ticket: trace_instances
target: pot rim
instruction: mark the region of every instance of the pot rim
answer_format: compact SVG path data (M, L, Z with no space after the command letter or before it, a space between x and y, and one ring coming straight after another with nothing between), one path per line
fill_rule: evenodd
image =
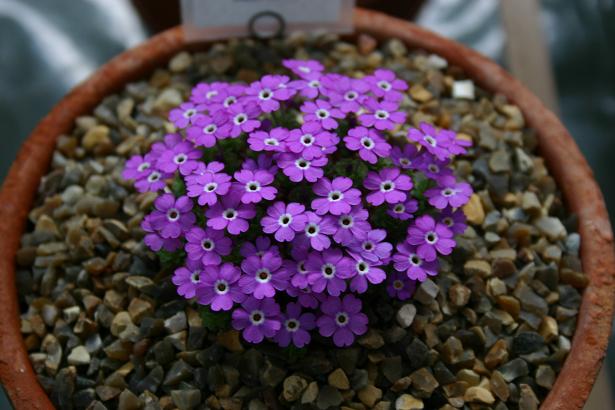
M552 389L541 406L542 410L581 409L590 393L606 351L615 301L615 257L612 231L603 197L590 168L573 139L559 120L524 86L495 63L475 51L408 22L376 12L356 8L354 14L355 34L366 33L379 40L397 38L413 49L423 49L444 57L451 64L461 67L472 80L484 88L504 95L522 110L528 126L537 130L540 152L564 196L568 209L578 215L583 269L589 278L589 284L584 291L571 349ZM0 316L4 320L0 332L0 379L16 409L52 409L53 405L40 385L32 368L20 330L20 317L15 280L15 257L41 177L47 172L57 138L73 128L75 118L91 112L103 98L119 90L127 83L138 79L167 61L180 50L203 48L212 43L186 44L181 27L175 27L158 35L112 59L64 97L37 126L22 146L2 186L0 197L0 279Z

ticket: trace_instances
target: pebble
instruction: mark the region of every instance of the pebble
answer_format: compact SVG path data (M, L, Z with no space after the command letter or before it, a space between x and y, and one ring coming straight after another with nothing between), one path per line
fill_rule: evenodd
M382 397L382 390L373 385L369 384L357 392L358 397L363 404L369 407L373 407L377 401L379 401Z
M90 355L88 351L85 347L80 345L72 349L67 359L68 363L72 365L84 365L89 364L91 359Z
M535 221L534 224L542 234L546 235L549 240L554 241L560 240L565 238L567 234L566 229L560 220L560 219L554 217L542 216Z
M475 402L487 404L492 404L496 401L493 395L489 390L479 386L472 386L467 389L463 397L466 402Z
M468 202L462 208L465 215L469 224L476 225L482 225L485 219L485 213L480 197L475 193L473 193Z
M144 405L143 401L132 392L128 389L124 389L119 395L118 406L118 410L138 410L142 409Z
M425 304L429 304L435 299L439 292L439 288L431 279L427 279L421 283L417 289L415 294L414 299L421 303Z
M416 307L412 304L404 304L398 311L396 315L396 319L398 324L403 328L407 328L411 326L416 316L417 311Z
M332 407L336 408L344 401L343 397L337 389L329 385L324 385L319 391L316 403L318 408L322 410L328 409Z
M454 81L452 89L452 94L453 98L462 99L466 99L473 100L475 97L475 90L473 81L469 80L465 80L461 81Z
M415 397L409 394L403 394L397 398L395 402L395 410L419 410L424 408L424 404L422 400Z
M471 290L467 287L463 285L459 284L455 284L449 288L449 298L453 304L458 307L464 306L469 302L471 294Z
M527 363L521 358L516 358L503 365L498 369L502 376L507 382L511 382L520 377L529 375L529 371Z
M344 371L340 367L329 374L328 379L329 384L337 389L342 390L346 390L350 389L350 383Z
M282 394L284 399L289 402L293 402L297 400L301 397L303 393L306 389L308 385L307 381L301 377L296 375L291 375L284 380L283 385L283 390Z
M180 52L174 57L170 60L169 64L169 68L172 72L179 73L185 71L189 68L192 63L192 55L187 52Z
M109 127L102 125L98 126L95 126L88 130L84 136L82 141L82 145L85 150L89 152L95 152L108 153L112 147L112 142L109 136L110 132Z
M319 395L319 388L317 383L315 382L311 382L304 391L301 397L301 403L304 404L314 403Z
M195 408L201 403L202 397L201 391L197 389L186 389L184 390L171 390L171 396L172 400L179 410L190 410Z
M526 384L521 384L520 389L519 410L537 410L539 402L534 392L530 386Z
M555 375L556 377L554 370L550 366L546 365L539 365L536 370L535 378L538 385L547 389L551 389L555 380Z

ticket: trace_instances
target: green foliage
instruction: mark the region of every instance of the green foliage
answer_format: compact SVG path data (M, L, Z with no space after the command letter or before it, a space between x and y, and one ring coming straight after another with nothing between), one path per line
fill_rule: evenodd
M231 319L231 315L230 312L215 312L211 310L208 306L202 306L199 310L200 315L203 322L203 326L208 330L212 332L215 332L229 328Z
M307 348L298 348L292 344L285 348L284 347L284 352L287 358L287 361L292 364L297 362L302 359L307 355Z
M167 250L162 250L158 252L158 256L163 270L171 270L183 265L186 257L186 252L182 249L174 252L165 251Z
M180 176L175 176L171 184L171 190L176 197L178 197L186 194L186 189L183 178Z

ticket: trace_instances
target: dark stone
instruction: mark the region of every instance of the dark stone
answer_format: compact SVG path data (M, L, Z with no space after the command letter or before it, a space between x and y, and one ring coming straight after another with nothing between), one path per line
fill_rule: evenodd
M406 349L406 353L410 362L411 369L417 369L423 366L426 361L429 349L419 338L414 338L410 345L408 345Z
M523 355L531 353L536 351L543 347L545 343L544 338L539 334L535 332L522 332L513 338L512 347L512 352L516 355Z
M505 364L501 366L498 370L502 375L502 376L507 382L511 382L520 377L528 375L529 371L527 363L521 358L516 358Z

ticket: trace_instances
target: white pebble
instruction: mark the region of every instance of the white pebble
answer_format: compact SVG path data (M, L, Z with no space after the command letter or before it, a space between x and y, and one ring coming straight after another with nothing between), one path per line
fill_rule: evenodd
M474 85L473 81L469 80L462 81L456 81L453 83L452 92L453 98L462 99L474 99L475 97L474 89Z

